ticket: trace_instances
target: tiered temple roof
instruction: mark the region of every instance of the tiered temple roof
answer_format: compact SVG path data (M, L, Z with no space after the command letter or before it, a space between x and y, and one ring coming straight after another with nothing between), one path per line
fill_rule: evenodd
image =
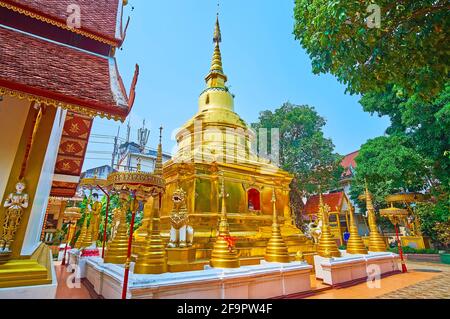
M51 106L68 109L56 163L52 192L53 196L70 197L74 195L79 179L94 115L123 121L130 112L134 103L135 91L139 70L137 65L128 96L121 79L114 54L117 48L121 46L125 34L122 24L122 11L125 0L104 0L100 1L80 0L0 0L0 95L8 95ZM74 5L79 6L80 12L80 28L70 27L68 22L73 11Z
M341 192L330 193L328 194L323 194L322 196L324 204L328 205L330 207L330 211L338 211L340 208L343 202L345 194L341 190ZM304 214L307 215L317 214L319 211L319 207L320 195L314 195L309 197L305 205L304 210Z

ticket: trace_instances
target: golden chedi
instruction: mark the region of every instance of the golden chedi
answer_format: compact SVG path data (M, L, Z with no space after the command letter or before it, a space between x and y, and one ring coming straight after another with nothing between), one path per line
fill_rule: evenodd
M85 216L80 232L74 247L77 249L80 249L84 246L82 246L88 233L88 227L87 225L88 221L88 217L86 213Z
M127 261L128 243L128 228L126 218L129 205L126 201L127 201L128 194L126 192L122 192L119 196L123 202L121 209L120 218L120 222L113 240L107 245L107 249L105 253L105 257L104 262L107 263L119 264L123 264Z
M134 273L139 274L158 274L167 272L167 258L165 248L165 244L161 237L159 224L160 214L160 201L158 196L153 199L153 206L151 218L151 222L148 225L147 234L143 243L137 253L136 263L134 269Z
M325 206L323 202L322 194L320 194L319 213L322 217L322 225L321 234L317 248L317 252L319 256L327 258L336 257L340 257L341 255L338 249L336 242L333 237L330 230L329 222L329 218L328 214L329 208L326 204Z
M218 234L212 250L210 262L210 266L216 268L240 268L240 263L237 251L234 245L233 238L230 236L228 220L227 219L226 200L227 195L225 192L224 181L222 177L221 195L222 199L222 204L220 221Z
M164 191L164 186L153 188L151 199L147 200L146 205L152 204L152 210L147 225L145 240L138 246L136 262L134 269L134 273L139 274L158 274L167 272L167 256L165 248L165 244L161 236L160 229L160 220L161 198L162 194ZM162 177L162 126L160 129L160 135L156 161L153 176L157 182L156 184L164 185ZM148 211L148 206L146 208Z
M197 260L210 260L212 246L211 237L215 236L214 231L221 217L220 208L220 189L218 171L223 172L226 191L232 200L225 199L225 203L230 235L237 238L237 248L241 256L247 258L246 263L258 264L263 257L272 232L272 188L276 189L276 206L279 213L280 230L288 246L290 252L294 254L299 250L306 252L314 251L313 245L294 224L289 205L289 187L292 176L272 162L258 155L254 148L255 134L234 110L234 97L227 85L228 79L224 72L220 47L222 37L218 20L216 20L214 36L214 50L210 70L205 79L206 87L199 97L198 111L179 131L176 136L178 148L172 159L164 163L163 176L166 182L166 190L163 200L161 215L161 230L165 239L170 238L171 218L174 206L171 195L179 188L185 189L187 200L187 214L195 231L194 238Z
M284 241L280 231L280 226L278 222L278 216L275 203L276 205L275 189L273 192L273 196L272 200L273 204L273 218L272 231L272 235L267 245L265 256L265 260L269 262L275 262L286 263L290 261L287 244Z
M346 248L347 253L352 254L367 254L367 248L366 248L362 239L359 235L357 226L356 225L354 217L354 207L350 205L350 227L349 232L350 236L347 242L347 250Z
M367 209L369 229L370 232L369 237L369 252L382 252L386 251L386 244L383 238L380 234L376 222L376 218L371 195L368 189L367 180L365 186L365 196Z
M85 235L82 242L81 243L81 248L84 248L89 247L95 242L93 238L93 224L94 223L90 222ZM90 216L91 216L92 219L92 213Z

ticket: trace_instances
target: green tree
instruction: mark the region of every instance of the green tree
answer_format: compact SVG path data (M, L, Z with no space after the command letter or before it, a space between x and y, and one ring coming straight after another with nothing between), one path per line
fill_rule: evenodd
M443 88L448 78L449 42L448 37L450 6L446 0L408 0L404 1L392 0L361 0L357 1L341 0L296 0L294 12L295 23L294 34L311 58L314 73L330 73L336 76L339 81L347 85L347 89L351 93L382 92L388 84L394 83L405 89L409 95L419 94L423 98L428 99L437 95ZM377 14L374 3L381 9L379 27L367 24Z
M377 208L385 205L385 197L390 194L397 192L416 191L424 190L428 184L430 172L430 161L416 152L410 140L404 135L381 136L368 141L362 147L356 159L357 167L356 165L355 177L352 181L351 190L351 198L359 203L359 206L364 207L364 203L358 200L358 196L364 193L365 183L365 179L367 179L374 203Z
M296 105L289 103L285 103L273 112L268 110L261 112L257 123L252 124L252 128L258 133L260 128L266 128L269 133L272 128L278 128L280 135L280 143L279 147L280 155L280 163L281 167L295 176L298 194L302 196L306 196L317 192L319 184L324 189L332 189L338 187L338 181L343 169L339 165L341 158L339 155L333 152L334 146L331 140L324 137L322 130L326 123L325 119L318 114L313 107L305 105ZM291 202L291 208L301 206ZM268 151L271 152L271 145L268 145Z
M450 85L448 82L442 92L434 99L430 102L426 102L418 95L408 96L406 92L398 86L388 86L384 92L380 93L370 93L366 94L361 98L360 102L366 112L376 113L380 116L389 116L391 120L391 125L387 130L387 134L393 134L402 135L409 139L410 143L415 151L423 157L428 158L431 162L432 171L429 180L430 185L434 186L438 183L444 186L450 185L450 158L448 154L450 149Z

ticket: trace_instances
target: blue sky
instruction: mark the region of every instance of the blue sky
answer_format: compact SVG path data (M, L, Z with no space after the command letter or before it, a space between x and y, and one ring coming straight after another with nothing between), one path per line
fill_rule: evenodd
M327 121L324 131L326 137L332 138L338 153L346 154L358 149L368 139L383 135L390 120L363 112L358 102L359 97L345 94L345 88L331 75L312 75L310 59L293 35L293 0L221 0L220 19L223 41L221 46L224 69L229 79L228 84L235 95L235 111L248 123L256 121L261 110L274 110L286 101L296 104L307 104L313 106ZM209 70L213 48L212 38L217 4L217 0L130 0L124 14L124 24L129 14L131 19L123 49L117 52L119 68L127 89L131 84L135 62L140 65L140 77L137 87L136 101L130 118L132 127L131 134L133 139L144 118L151 131L149 146L156 147L158 134L157 129L162 123L165 129L163 142L165 151L171 152L175 144L172 133L196 113L199 95L205 87L204 78ZM101 145L97 142L112 140L94 138L98 135L115 135L121 123L102 119L95 119L84 169L111 163L107 152L112 150L112 144ZM125 125L121 125L121 135L125 137ZM98 156L98 150L105 153Z

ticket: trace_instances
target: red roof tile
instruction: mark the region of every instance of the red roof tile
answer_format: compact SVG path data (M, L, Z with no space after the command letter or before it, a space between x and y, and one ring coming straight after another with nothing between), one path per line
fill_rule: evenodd
M117 71L116 59L109 57L105 57L88 53L88 52L51 42L23 33L0 27L0 87L59 102L68 108L77 107L82 107L92 115L98 114L123 119L127 116L129 111L128 100L120 77Z
M86 0L2 0L0 1L24 10L33 14L32 17L37 18L36 14L47 19L58 22L65 26L72 11L68 12L68 6L74 4L80 6L81 18L81 30L119 43L121 42L121 10L119 12L119 6L121 8L123 0L104 0L100 1Z
M344 192L335 192L337 193L324 194L322 195L324 203L328 205L330 207L330 211L336 211L336 207L340 207L342 203L342 201L344 197ZM319 195L314 195L310 197L309 197L305 205L304 210L304 214L317 214L319 210L319 202L320 200Z
M353 169L355 169L357 165L355 159L358 156L359 152L360 151L356 151L354 152L349 154L344 157L341 162L341 165L344 169L344 171L342 175L343 177L347 177L352 175L352 173L350 169L350 165Z

